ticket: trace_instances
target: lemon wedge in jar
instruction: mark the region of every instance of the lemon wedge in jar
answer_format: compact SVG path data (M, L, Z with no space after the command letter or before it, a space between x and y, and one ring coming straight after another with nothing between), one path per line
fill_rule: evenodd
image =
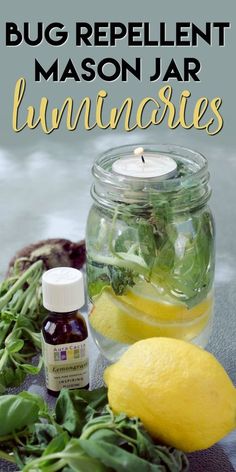
M152 284L145 282L141 282L136 284L133 288L129 289L125 295L119 296L119 299L139 310L143 311L151 317L158 321L178 322L179 321L190 321L202 316L205 313L212 309L213 301L212 293L209 294L202 302L191 308L188 308L187 305L180 301L176 302L168 296L163 294Z
M167 304L138 296L129 292L125 295L120 296L116 296L110 288L106 288L94 300L94 305L90 315L90 323L93 329L101 335L109 339L120 343L131 344L139 340L156 336L164 336L183 339L190 340L197 336L206 326L210 320L212 302L210 299L205 303L193 308L194 311L191 315L191 310L187 310L184 305L175 305Z

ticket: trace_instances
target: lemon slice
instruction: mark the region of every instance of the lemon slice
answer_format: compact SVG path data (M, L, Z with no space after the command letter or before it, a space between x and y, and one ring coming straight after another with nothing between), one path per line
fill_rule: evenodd
M103 336L111 340L122 343L130 344L142 339L157 336L163 336L190 340L198 335L204 329L208 322L211 314L211 306L199 316L195 319L190 319L183 321L173 321L170 323L168 319L158 319L154 317L124 301L123 296L115 296L111 289L104 289L102 293L95 299L93 308L90 314L90 322L93 329Z
M119 297L119 299L132 306L132 307L144 312L157 321L173 322L184 321L190 321L200 317L213 306L212 293L204 300L201 303L190 309L183 303L173 302L170 297L160 294L160 291L154 286L146 282L137 283L134 288L128 290L126 294Z

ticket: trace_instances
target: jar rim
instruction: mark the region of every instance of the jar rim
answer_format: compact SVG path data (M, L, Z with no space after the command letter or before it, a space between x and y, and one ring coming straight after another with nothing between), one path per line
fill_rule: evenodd
M208 161L204 155L192 149L177 145L169 144L137 143L129 145L124 145L117 147L111 148L99 155L93 166L92 171L94 177L105 184L109 184L113 186L122 188L131 186L129 185L136 183L148 189L154 186L154 190L159 191L173 191L185 186L190 187L195 185L205 177L209 180ZM158 178L147 178L133 177L116 174L109 169L108 165L111 167L113 163L118 159L134 152L135 149L140 147L144 148L144 152L151 152L160 153L173 158L180 162L184 162L189 164L189 174L184 175L161 180Z

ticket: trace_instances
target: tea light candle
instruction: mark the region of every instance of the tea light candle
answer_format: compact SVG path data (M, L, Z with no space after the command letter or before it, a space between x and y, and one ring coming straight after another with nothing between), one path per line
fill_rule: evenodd
M173 158L163 155L149 152L145 152L143 148L139 147L134 150L134 154L129 156L123 157L115 161L112 166L112 171L123 176L145 179L148 178L155 178L161 180L172 177L176 173L177 169L177 164Z

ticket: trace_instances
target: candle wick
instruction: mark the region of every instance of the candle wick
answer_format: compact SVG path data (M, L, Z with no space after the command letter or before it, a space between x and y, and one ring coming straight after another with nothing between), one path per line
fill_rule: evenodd
M145 163L145 160L143 155L141 155L142 162Z

